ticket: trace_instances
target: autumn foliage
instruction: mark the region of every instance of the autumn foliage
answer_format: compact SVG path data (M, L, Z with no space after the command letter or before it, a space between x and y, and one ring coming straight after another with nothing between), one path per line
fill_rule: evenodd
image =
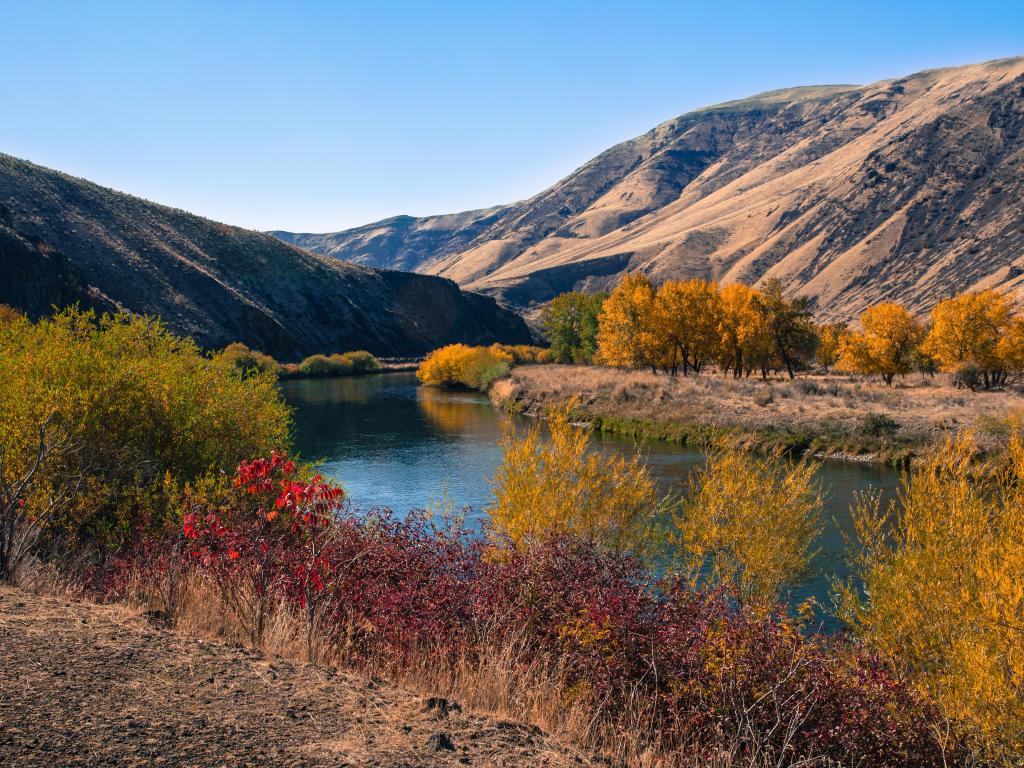
M721 288L707 280L667 281L655 288L646 276L637 273L626 276L605 301L599 320L597 360L606 364L621 367L662 369L672 374L699 373L709 362L716 362L722 371L738 377L757 371L765 377L770 370L784 368L791 376L813 359L817 339L806 302L802 299L786 300L777 281L768 281L762 291L737 283Z
M174 509L184 485L230 472L243 457L264 452L287 441L291 417L277 389L275 375L254 370L241 377L232 359L205 356L192 341L173 336L156 320L125 315L103 316L68 310L33 324L22 316L0 324L0 487L8 489L25 511L18 536L29 533L25 526L41 526L44 543L70 539L107 552L126 542L137 530L161 526ZM45 455L28 484L19 483L36 464L41 452ZM51 501L73 491L55 513Z
M520 547L527 547L554 535L573 535L612 550L644 555L651 545L658 504L654 481L639 457L610 456L591 451L589 430L571 423L572 402L553 407L546 416L547 435L543 433L539 421L521 434L509 422L502 439L503 458L492 482L495 500L487 510L495 532Z
M493 382L507 375L513 365L520 364L553 362L548 350L527 345L505 345L495 344L488 347L474 347L462 344L453 344L435 350L418 366L417 377L421 383L432 386L457 387L486 391Z
M725 752L788 764L801 761L865 762L879 766L939 766L943 757L930 729L933 713L917 694L894 678L879 660L843 642L806 634L781 606L748 610L721 591L697 589L675 576L658 580L635 558L608 550L596 537L580 537L555 529L522 548L497 531L475 536L454 519L433 521L417 513L398 519L383 511L360 516L345 509L341 491L276 454L240 465L231 491L212 499L200 494L189 501L180 527L120 558L106 586L114 596L133 584L158 582L177 552L188 577L214 585L224 610L259 642L271 613L296 615L304 628L309 658L331 658L400 673L411 668L465 668L489 663L496 649L516 647L517 661L501 675L555 675L562 708L580 707L599 728L590 731L635 760L680 754L711 761Z
M782 370L791 377L815 364L841 372L881 376L886 383L917 370L934 374L936 368L956 374L958 383L972 388L1000 386L1024 369L1024 317L1016 315L1010 298L994 290L967 292L937 304L927 324L896 302L885 302L866 308L852 328L840 323L814 324L808 300L784 298L780 281L770 278L759 288L736 283L720 287L706 280L666 281L657 287L643 273L628 274L603 302L598 321L596 362L619 367L661 369L673 375L701 372L710 361L722 372L737 377Z
M823 506L822 492L813 481L814 465L807 461L787 462L780 456L759 456L744 450L733 441L723 438L713 445L707 457L707 467L692 476L689 491L674 518L678 533L675 550L683 570L697 583L708 580L723 586L742 603L774 603L785 586L795 584L808 570L813 553L812 545L819 532Z
M861 330L848 332L841 341L837 369L852 372L880 375L890 385L896 375L904 375L913 370L917 353L925 334L925 329L907 310L898 304L886 302L869 308L862 313L859 319Z
M858 537L855 561L858 579L841 586L842 615L865 642L887 659L894 670L910 678L940 707L958 734L973 743L982 757L1012 762L1024 752L1024 473L1024 444L1017 435L1011 441L1009 466L996 473L985 473L974 463L975 443L970 433L952 439L906 477L900 499L884 506L877 495L864 496L855 515Z

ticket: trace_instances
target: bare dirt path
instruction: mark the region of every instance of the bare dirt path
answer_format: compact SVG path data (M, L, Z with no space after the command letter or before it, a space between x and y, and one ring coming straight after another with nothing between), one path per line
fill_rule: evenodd
M0 585L0 766L23 768L34 766L305 766L552 766L585 765L589 763L533 727L447 709L422 697L361 676L264 657L252 651L194 639L155 626L125 608L41 597Z

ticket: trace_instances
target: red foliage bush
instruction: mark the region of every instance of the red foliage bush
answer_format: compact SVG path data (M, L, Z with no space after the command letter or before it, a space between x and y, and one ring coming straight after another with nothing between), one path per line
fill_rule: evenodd
M567 699L583 696L609 722L647 723L640 740L658 749L716 754L737 744L790 761L810 757L881 766L939 766L944 759L929 728L933 715L908 687L888 674L882 665L843 639L807 634L782 606L768 616L737 605L723 593L698 591L677 580L654 582L638 561L568 537L553 538L526 549L498 545L450 521L438 522L416 513L400 519L384 511L359 517L342 510L342 491L318 477L300 480L297 468L281 454L239 466L235 502L227 508L190 508L177 539L145 544L117 564L111 589L132 570L171 568L173 547L181 547L188 566L208 575L257 641L270 606L286 603L348 658L389 662L397 667L425 656L441 664L480 657L488 644L517 641L529 652L550 659L564 669Z

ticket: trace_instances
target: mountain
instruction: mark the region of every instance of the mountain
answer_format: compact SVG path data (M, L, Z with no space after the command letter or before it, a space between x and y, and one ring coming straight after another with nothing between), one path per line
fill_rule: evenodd
M426 217L398 216L368 225L339 232L322 234L275 231L268 233L291 244L354 263L370 267L417 271L429 260L434 261L465 249L475 238L497 221L508 207L499 206L493 208L470 211L461 213Z
M625 271L641 270L656 280L694 276L752 283L770 276L780 278L789 294L810 296L823 318L850 319L871 302L895 298L922 312L946 295L972 287L998 287L1021 292L1024 267L1024 57L954 68L929 71L869 85L812 86L775 91L687 113L608 150L537 196L493 211L493 220L441 216L440 248L427 239L406 237L426 220L391 220L359 229L385 241L406 267L452 278L465 288L486 292L513 306L524 309L568 289L612 286ZM361 244L349 231L328 236L334 257L359 258ZM304 241L318 251L323 246L314 238ZM376 264L392 265L377 252Z
M203 347L216 348L238 340L287 362L312 353L367 349L379 355L416 355L448 343L527 342L531 336L523 321L485 296L461 291L455 283L444 278L356 266L289 245L272 236L219 223L124 194L0 153L0 303L9 303L36 317L51 308L77 302L87 306L159 315L173 331L194 337Z

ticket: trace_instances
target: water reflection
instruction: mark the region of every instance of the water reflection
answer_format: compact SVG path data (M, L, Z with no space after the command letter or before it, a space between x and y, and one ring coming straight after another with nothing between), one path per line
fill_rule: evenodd
M489 482L501 458L497 444L506 416L495 410L484 395L418 387L413 373L398 373L349 378L286 381L282 384L286 399L295 407L295 443L303 458L321 460L324 473L343 484L357 508L389 507L397 511L435 507L445 489L456 504L471 507L479 517L491 499ZM814 573L792 591L797 600L812 595L825 607L829 602L830 579L846 574L843 532L852 533L849 510L856 493L875 486L890 496L898 484L898 473L882 467L835 462L823 464L816 475L826 492L826 509ZM652 443L639 447L662 492L682 492L692 471L704 464L701 454L672 444ZM606 437L595 440L595 450L631 454L638 448L633 441Z

